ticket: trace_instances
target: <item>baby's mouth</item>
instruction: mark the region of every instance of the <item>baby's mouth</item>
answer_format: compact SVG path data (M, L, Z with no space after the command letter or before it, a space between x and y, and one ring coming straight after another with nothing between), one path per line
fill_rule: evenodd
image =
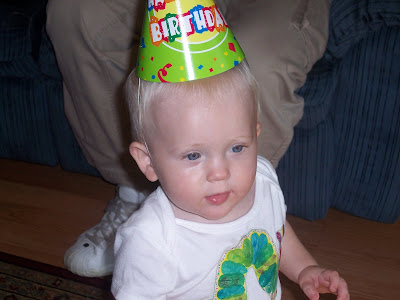
M222 192L224 193L213 194L215 195L206 196L205 199L212 204L217 205L219 205L225 202L228 198L230 194L230 192Z

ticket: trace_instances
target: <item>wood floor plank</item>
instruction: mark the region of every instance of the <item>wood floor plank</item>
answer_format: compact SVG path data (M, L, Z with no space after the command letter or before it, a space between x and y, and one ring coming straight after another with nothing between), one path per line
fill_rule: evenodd
M29 185L0 180L0 237L0 251L8 253L57 266L63 267L63 254L82 232L97 223L102 216L105 207L109 199L105 197L98 199L71 194L60 190Z
M59 166L53 167L36 164L4 159L0 159L0 179L18 183L26 184L30 186L38 186L55 190L63 191L71 195L72 198L75 195L86 197L99 199L104 198L113 198L115 190L113 185L104 181L101 177L90 176L83 174L63 171Z
M321 265L338 270L346 279L352 292L352 299L400 299L400 223L392 224L379 223L357 217L331 209L325 219L312 222L290 216L288 217L298 236Z

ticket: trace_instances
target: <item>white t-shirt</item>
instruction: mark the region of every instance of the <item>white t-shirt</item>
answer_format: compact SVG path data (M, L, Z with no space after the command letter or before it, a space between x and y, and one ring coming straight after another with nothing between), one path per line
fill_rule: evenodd
M283 195L275 171L270 163L258 156L255 199L253 206L247 214L234 221L222 224L210 224L198 223L175 218L169 200L160 187L146 199L141 209L133 214L119 229L116 237L115 248L116 263L113 276L112 291L116 299L182 299L186 300L227 299L232 295L240 296L247 292L247 299L281 299L281 290L278 274L281 241L283 237L286 212Z

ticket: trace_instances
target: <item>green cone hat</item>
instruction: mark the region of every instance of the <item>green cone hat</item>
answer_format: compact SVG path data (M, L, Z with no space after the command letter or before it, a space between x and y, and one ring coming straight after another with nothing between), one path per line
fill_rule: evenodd
M243 52L214 1L210 0L148 0L144 21L136 71L137 76L143 80L157 82L180 82L200 79L216 75L226 71L234 67L244 59Z

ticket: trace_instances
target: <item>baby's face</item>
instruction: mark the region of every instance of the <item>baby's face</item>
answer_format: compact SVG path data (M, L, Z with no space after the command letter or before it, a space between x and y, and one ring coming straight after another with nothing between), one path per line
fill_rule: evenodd
M233 95L224 99L205 99L201 97L190 97L190 99L183 99L178 96L165 99L153 105L149 116L152 120L151 133L147 141L150 151L153 166L161 184L172 205L176 217L188 220L210 223L216 223L232 221L248 212L252 206L254 199L254 181L256 172L257 156L257 139L260 128L256 118L256 110L252 101L248 101L238 98L243 95Z

